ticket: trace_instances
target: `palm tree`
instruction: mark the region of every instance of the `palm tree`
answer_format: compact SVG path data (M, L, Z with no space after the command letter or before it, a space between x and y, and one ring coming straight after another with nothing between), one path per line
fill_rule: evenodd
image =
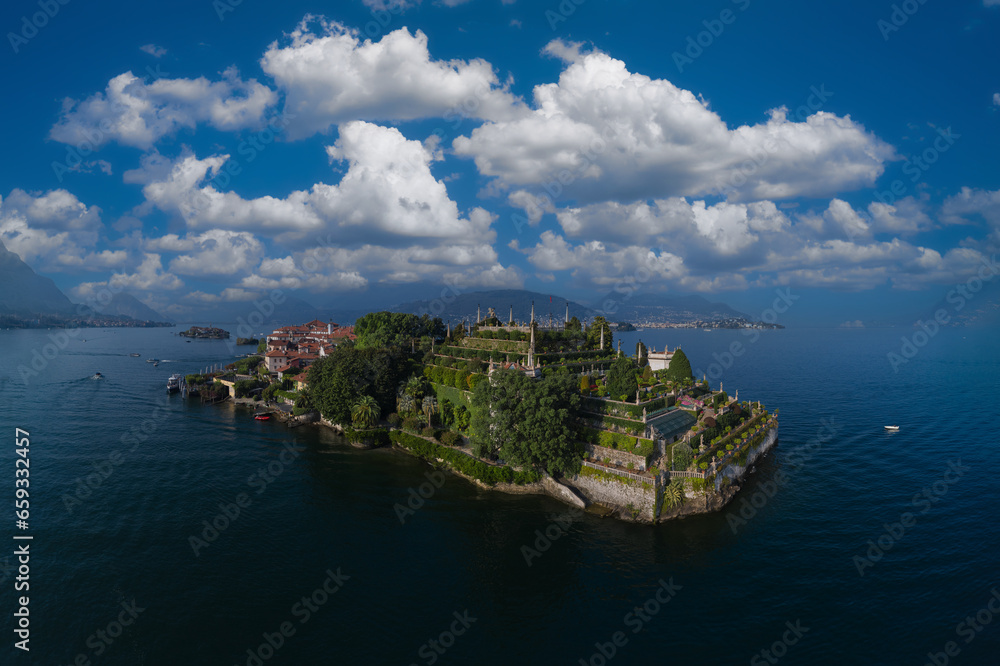
M671 507L677 506L683 503L684 499L684 494L679 484L671 482L664 487L664 500L667 505Z
M400 413L410 413L416 410L416 402L414 396L408 393L404 393L398 397L398 409Z
M376 400L370 396L365 395L352 408L351 412L353 424L357 427L366 428L371 428L377 423L380 415L380 408Z
M430 395L423 398L422 405L422 410L426 416L428 425L431 425L431 414L436 411L437 403L435 396Z
M414 398L418 398L423 392L423 381L415 375L412 375L407 381L404 390L404 392Z

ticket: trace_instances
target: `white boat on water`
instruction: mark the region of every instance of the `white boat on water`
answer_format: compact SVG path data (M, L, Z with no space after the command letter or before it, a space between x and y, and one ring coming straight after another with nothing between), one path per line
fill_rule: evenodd
M167 383L167 391L171 393L176 392L180 390L180 383L182 379L182 376L178 374L173 374L168 378Z
M887 425L883 428L887 431L891 432L895 432L899 431L900 427L897 425Z

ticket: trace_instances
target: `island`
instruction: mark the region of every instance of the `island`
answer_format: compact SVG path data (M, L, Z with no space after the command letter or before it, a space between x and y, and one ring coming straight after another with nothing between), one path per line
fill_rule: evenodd
M221 374L188 377L188 385L201 386L212 401L229 399L253 405L258 417L265 409L290 425L315 424L336 429L358 448L392 446L438 464L480 486L504 492L546 494L579 508L590 508L627 521L655 523L685 515L718 510L734 498L750 469L777 441L778 417L763 406L692 377L691 365L682 348L651 350L640 342L631 357L614 345L612 325L599 315L585 325L575 320L542 325L532 313L529 321L502 320L491 307L473 320L445 326L439 318L379 311L360 317L352 328L318 322L281 328L266 338L265 354L237 360ZM397 506L402 521L413 508Z
M226 339L230 338L230 333L223 329L212 327L203 327L193 326L187 330L177 334L186 337L202 339Z
M238 346L245 346L249 345L258 346L261 340L254 338L250 338L238 337L235 344Z

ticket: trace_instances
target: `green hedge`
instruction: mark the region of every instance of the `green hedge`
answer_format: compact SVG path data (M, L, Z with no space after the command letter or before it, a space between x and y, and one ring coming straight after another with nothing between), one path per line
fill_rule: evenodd
M593 417L589 415L584 415L589 419L597 423L600 427L607 428L614 426L624 429L628 433L640 438L645 433L647 425L641 422L605 416L601 417Z
M451 386L431 382L431 386L438 400L439 405L446 399L455 405L464 405L471 410L471 405L472 395L470 391L463 391Z
M577 430L577 436L581 441L600 446L634 454L643 457L648 465L656 450L654 441L638 437L638 447L635 446L637 438L634 436L591 428L584 427Z
M390 442L389 432L384 429L358 430L348 428L344 430L344 437L353 442L358 442L364 440L372 441L376 447L383 446L387 446Z
M389 435L392 442L427 460L442 459L457 471L491 485L501 482L521 485L537 482L542 476L533 470L516 471L508 466L495 466L427 440L401 431L392 431Z
M613 401L599 400L591 398L585 398L582 405L585 410L612 416L617 416L634 419L641 419L645 408L647 415L667 407L667 399L661 397L638 405Z

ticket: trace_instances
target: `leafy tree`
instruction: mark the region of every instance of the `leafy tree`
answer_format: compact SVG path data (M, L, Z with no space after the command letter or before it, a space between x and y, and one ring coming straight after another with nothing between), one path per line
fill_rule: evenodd
M573 377L565 375L556 375L538 380L530 379L522 373L510 370L497 370L488 381L480 383L473 395L472 439L474 452L478 455L502 458L510 463L546 470L550 473L575 473L579 469L582 453L576 445L571 418L580 401Z
M235 398L241 398L246 397L257 389L261 387L262 383L254 379L248 379L244 380L237 380L234 384Z
M581 323L577 317L573 315L566 326L567 331L579 332L583 329Z
M690 465L693 459L693 450L685 443L681 442L673 446L673 469L680 471L686 470Z
M354 328L357 337L356 346L363 349L390 347L399 347L409 350L412 339L427 336L440 339L444 336L445 328L441 318L432 319L426 314L420 317L413 314L382 311L367 314L356 320Z
M340 345L332 353L313 363L308 370L308 380L316 406L324 417L335 423L347 424L351 417L351 409L361 396L372 396L378 403L383 414L395 410L397 388L403 377L409 374L410 366L405 353L397 349L362 349L357 347Z
M262 397L265 401L269 401L274 399L277 391L280 390L280 385L276 384L271 384L266 387L262 393Z
M620 357L613 361L607 373L606 381L607 389L610 395L616 398L623 395L629 399L633 399L638 389L638 383L636 379L635 366L632 359L625 357Z
M467 430L469 428L472 416L470 410L464 405L457 405L454 409L454 414L453 423L456 428L463 431Z
M370 396L364 395L359 401L355 403L351 410L352 423L357 427L364 428L372 428L377 422L381 412L378 402Z
M668 378L674 381L684 383L685 379L689 383L693 380L693 376L691 366L687 357L681 349L677 349L674 353L667 371Z
M580 377L580 386L579 386L581 393L589 393L591 384L591 380L590 376L585 374Z
M260 340L257 348L256 353L262 355L266 353L267 349L267 342L266 338Z
M609 351L613 349L613 335L610 325L603 316L596 316L587 329L586 340L586 349L595 350L601 349L601 330L604 329L604 346L603 350Z
M638 360L638 367L648 367L648 350L645 344L639 341L636 346L636 356Z

